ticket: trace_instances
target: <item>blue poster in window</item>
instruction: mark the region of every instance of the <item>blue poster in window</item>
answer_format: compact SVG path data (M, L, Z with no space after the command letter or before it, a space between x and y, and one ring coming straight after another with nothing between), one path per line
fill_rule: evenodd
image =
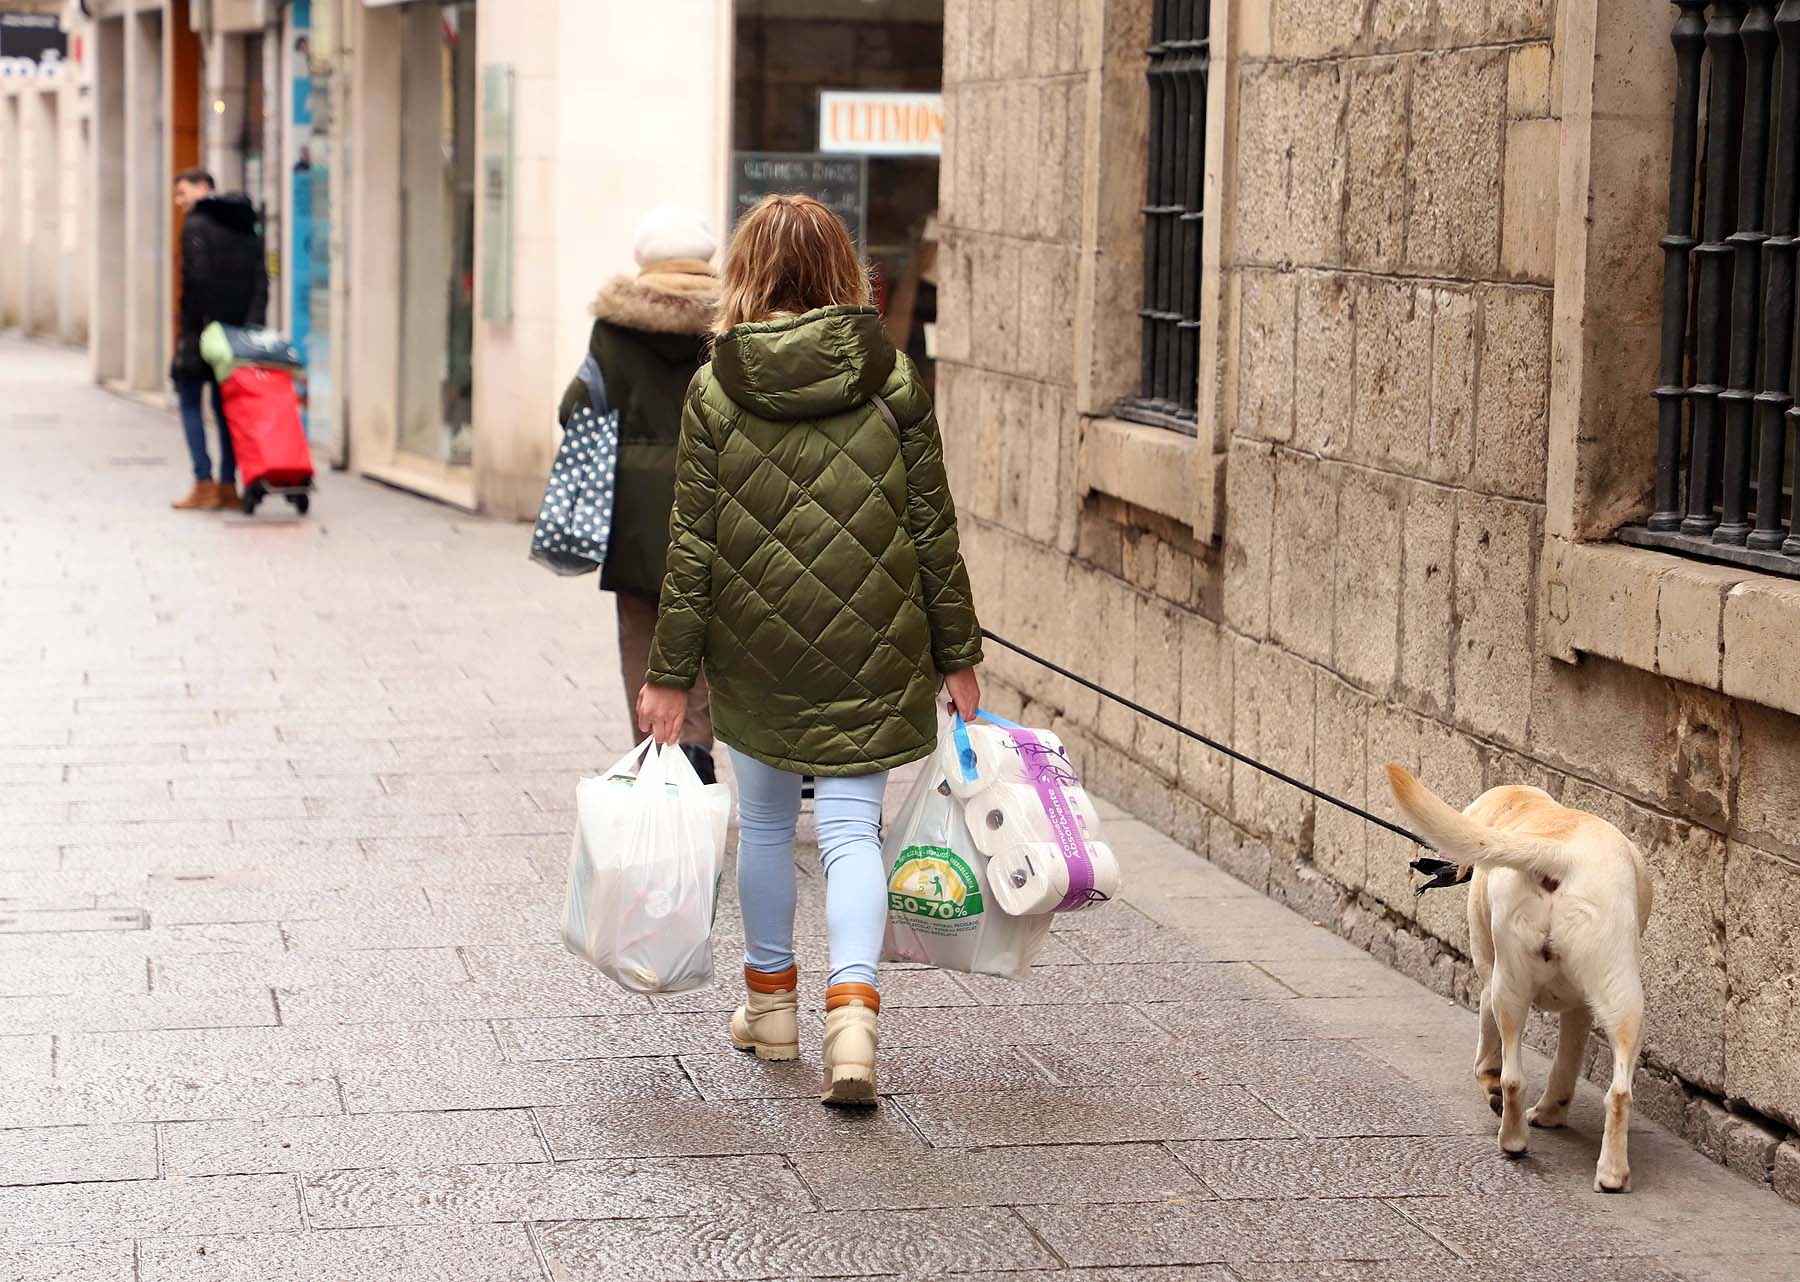
M313 192L310 141L312 120L310 42L310 0L293 0L290 11L291 136L301 142L293 163L288 206L290 212L289 315L289 336L296 349L307 353L312 309ZM304 411L309 411L309 379L303 374L297 381Z

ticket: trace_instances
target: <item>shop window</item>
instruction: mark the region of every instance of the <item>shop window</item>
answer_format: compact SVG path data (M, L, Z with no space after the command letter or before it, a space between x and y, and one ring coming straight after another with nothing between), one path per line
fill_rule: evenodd
M472 369L476 152L476 4L468 0L460 3L409 5L405 16L401 131L402 180L402 339L400 448L439 462L459 465L471 462L473 389Z
M1154 0L1148 63L1149 115L1146 196L1143 212L1144 274L1141 308L1141 363L1138 395L1118 407L1121 417L1195 434L1197 421L1201 319L1206 117L1209 70L1209 0Z
M816 0L739 0L735 7L733 146L735 152L811 156L821 151L821 90L934 93L941 89L943 64L943 0L861 0L846 4L820 3ZM883 154L873 149L863 158L841 152L829 158L867 165L858 225L889 335L917 364L929 388L932 382L936 311L938 154Z

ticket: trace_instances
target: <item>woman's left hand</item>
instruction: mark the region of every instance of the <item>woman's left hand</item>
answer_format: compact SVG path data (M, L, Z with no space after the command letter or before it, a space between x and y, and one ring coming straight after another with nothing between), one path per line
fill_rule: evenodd
M688 701L688 691L679 688L646 683L640 690L636 711L639 731L651 734L659 744L672 745L677 744L685 717Z

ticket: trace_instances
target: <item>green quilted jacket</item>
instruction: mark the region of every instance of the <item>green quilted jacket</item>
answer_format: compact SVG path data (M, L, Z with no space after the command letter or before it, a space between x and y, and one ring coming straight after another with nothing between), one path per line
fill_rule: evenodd
M896 353L872 307L834 306L789 319L739 325L723 334L689 386L679 440L670 550L648 680L661 685L691 687L704 662L716 732L728 745L777 768L821 776L869 774L921 758L934 747L939 675L981 662L981 641L933 409L911 361ZM898 422L896 432L870 398L879 392Z

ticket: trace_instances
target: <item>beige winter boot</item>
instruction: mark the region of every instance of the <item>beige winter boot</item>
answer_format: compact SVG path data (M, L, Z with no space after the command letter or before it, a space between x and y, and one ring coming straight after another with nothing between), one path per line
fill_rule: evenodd
M878 1040L877 1019L881 1000L876 989L860 982L831 985L827 990L825 1027L823 1047L824 1074L821 1101L830 1105L873 1106L877 1103L875 1063Z
M792 966L781 972L761 972L746 966L744 971L748 1001L736 1009L730 1019L729 1034L733 1044L740 1051L753 1051L759 1059L777 1061L795 1060L798 1056L797 1006L797 968Z

